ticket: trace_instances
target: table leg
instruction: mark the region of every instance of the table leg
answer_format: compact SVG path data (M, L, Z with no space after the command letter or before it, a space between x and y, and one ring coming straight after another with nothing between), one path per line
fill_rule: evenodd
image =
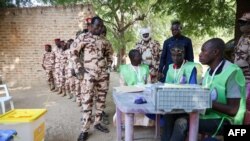
M125 141L133 141L134 137L134 127L133 129L134 123L134 113L126 113L125 116Z
M197 141L198 135L199 119L199 113L197 112L191 112L189 115L190 119L189 124L189 141Z
M116 107L116 127L117 137L117 141L122 141L122 112L118 109L120 108Z
M155 138L159 138L160 136L160 114L156 114L155 127Z

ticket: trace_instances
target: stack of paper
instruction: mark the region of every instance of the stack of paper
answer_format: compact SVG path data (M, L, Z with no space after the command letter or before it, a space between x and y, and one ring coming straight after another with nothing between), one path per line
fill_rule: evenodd
M145 87L143 86L119 86L121 87L116 87L112 88L117 92L122 93L128 93L137 92L141 92L145 90Z

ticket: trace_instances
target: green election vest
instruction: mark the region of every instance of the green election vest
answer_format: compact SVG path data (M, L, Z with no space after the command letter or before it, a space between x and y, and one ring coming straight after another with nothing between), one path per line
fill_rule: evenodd
M226 61L224 65L223 69L221 73L214 76L213 80L211 80L212 78L213 77L209 75L209 71L207 71L204 77L202 85L210 88L210 90L216 89L218 94L217 99L216 101L220 103L226 104L227 103L226 92L226 86L228 78L233 74L235 74L235 79L236 83L240 86L241 98L239 107L238 111L234 117L221 113L212 109L207 109L205 115L200 116L201 119L223 119L221 120L227 119L232 123L230 124L235 124L239 125L243 123L244 116L246 109L246 98L245 83L245 79L243 73L239 67L238 66L227 61ZM208 83L211 82L210 84Z
M149 75L149 69L148 65L141 64L139 67L139 72L136 72L132 65L131 64L127 64L125 65L121 65L119 69L120 73L120 74L123 78L127 85L128 86L134 85L142 83L145 84L145 79L147 79Z
M197 69L197 75L198 75L200 71L198 71L201 67L200 68L200 64L192 62L186 62L182 67L178 69L174 69L173 66L173 64L170 64L169 67L168 71L167 71L165 83L172 83L179 84L180 82L181 77L185 74L185 75L187 79L187 83L189 82L193 69L195 68ZM196 78L198 79L198 77ZM196 81L198 82L198 80Z

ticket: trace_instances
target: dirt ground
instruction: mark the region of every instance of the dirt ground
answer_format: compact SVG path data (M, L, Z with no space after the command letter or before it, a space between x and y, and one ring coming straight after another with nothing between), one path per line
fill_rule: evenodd
M45 141L77 141L77 138L80 133L80 129L81 127L80 123L81 113L81 109L76 106L78 105L65 97L62 97L54 93L49 91L47 86L45 82L42 84L30 87L9 88L11 96L13 96L15 108L18 109L42 108L46 108L47 110L45 117L46 130ZM95 130L95 129L91 128L90 135L88 141L116 141L116 129L113 124L109 124L110 133L106 134ZM111 78L109 93L107 97L107 107L105 111L109 116L109 121L112 122L112 117L115 112L115 106L113 102L112 95L111 90L112 92L112 87L119 85L118 80L118 74L112 71L110 79ZM155 141L154 136L154 128L144 127L135 127L135 140L146 141Z

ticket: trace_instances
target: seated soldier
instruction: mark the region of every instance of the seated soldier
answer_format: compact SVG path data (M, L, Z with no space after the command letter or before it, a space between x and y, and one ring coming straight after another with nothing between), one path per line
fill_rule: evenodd
M135 49L133 49L129 52L129 56L131 63L132 64L129 64L121 65L119 69L120 75L120 85L123 86L142 85L147 84L145 83L150 82L149 77L149 68L147 65L141 64L142 58L142 57L139 51ZM134 125L141 126L150 126L154 125L154 122L152 121L143 114L135 114L135 120ZM116 119L116 115L115 113L113 120L114 124ZM123 122L124 120L124 115L123 117Z
M240 68L236 65L231 63L223 58L223 54L225 46L224 41L218 38L214 38L207 41L203 44L199 58L201 63L209 66L209 68L205 75L203 80L202 85L209 88L211 92L211 97L213 101L211 109L207 109L205 114L200 116L199 125L199 133L205 133L213 137L218 134L223 134L223 126L229 124L242 124L246 107L246 102L245 95L246 97L245 88L245 81L244 76ZM174 140L177 141L184 141L188 130L188 118L182 118L177 119L174 123L167 121L173 125L171 129L169 124L163 133L162 141Z

